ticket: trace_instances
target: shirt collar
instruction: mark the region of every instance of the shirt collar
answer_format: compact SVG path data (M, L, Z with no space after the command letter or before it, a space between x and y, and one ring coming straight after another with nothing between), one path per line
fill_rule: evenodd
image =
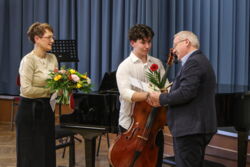
M142 61L132 52L131 51L130 55L133 63L140 62ZM152 62L152 60L151 56L147 55L147 63L150 62Z
M181 60L182 66L186 63L187 60L192 54L193 53L197 50L194 50L190 52L184 56Z

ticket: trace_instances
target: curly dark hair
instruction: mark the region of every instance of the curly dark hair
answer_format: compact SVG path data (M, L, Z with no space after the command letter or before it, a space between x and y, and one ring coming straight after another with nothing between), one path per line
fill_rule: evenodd
M152 39L154 35L154 33L152 29L148 26L144 24L137 24L135 25L129 30L128 37L130 41L137 41L139 39L151 38Z
M34 43L35 43L34 37L37 35L37 36L42 37L46 31L47 30L48 30L53 33L53 29L48 23L44 23L36 22L32 24L29 28L27 32L27 34L30 40Z

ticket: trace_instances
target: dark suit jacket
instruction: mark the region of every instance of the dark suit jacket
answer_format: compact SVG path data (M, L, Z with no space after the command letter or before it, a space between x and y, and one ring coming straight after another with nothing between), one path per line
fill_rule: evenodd
M206 56L202 54L201 50L197 50L190 56L176 77L169 93L160 95L160 104L164 105L168 104L169 107L167 117L169 127L173 136L178 137L188 135L197 134L212 133L216 132L217 121L216 117L215 102L215 93L216 81L214 72L212 67Z

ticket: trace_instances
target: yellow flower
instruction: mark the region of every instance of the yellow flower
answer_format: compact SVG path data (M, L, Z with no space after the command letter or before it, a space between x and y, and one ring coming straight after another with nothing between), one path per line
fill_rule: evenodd
M73 69L71 69L69 71L71 74L75 74L77 72Z
M63 77L60 75L56 75L54 78L55 81L57 81L61 79Z
M85 74L81 76L83 79L87 79L88 78L87 75L85 75Z
M82 74L75 70L70 68L71 69L65 69L64 67L59 70L57 69L49 73L49 78L45 81L47 81L47 88L50 88L50 92L52 93L62 91L64 92L58 97L57 102L61 103L62 104L68 104L69 100L69 92L72 92L73 89L78 89L83 92L90 92L91 90L91 86L90 82L88 85L87 80L89 80L86 73L84 74Z
M81 83L77 83L76 87L79 88L83 87L82 86L82 84Z

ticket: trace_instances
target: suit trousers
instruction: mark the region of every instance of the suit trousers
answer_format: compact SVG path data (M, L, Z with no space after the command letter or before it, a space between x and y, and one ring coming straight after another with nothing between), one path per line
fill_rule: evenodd
M158 158L156 167L162 167L163 158L164 144L164 137L163 132L164 131L160 130L157 135L156 140L156 144L159 148L158 153ZM119 133L124 133L122 132L128 131L126 129L119 125Z
M175 154L175 158L176 166L179 167L203 167L205 151L206 146L208 145L211 139L214 134L212 133L208 134L197 134L184 136L178 137L173 137L174 149Z

